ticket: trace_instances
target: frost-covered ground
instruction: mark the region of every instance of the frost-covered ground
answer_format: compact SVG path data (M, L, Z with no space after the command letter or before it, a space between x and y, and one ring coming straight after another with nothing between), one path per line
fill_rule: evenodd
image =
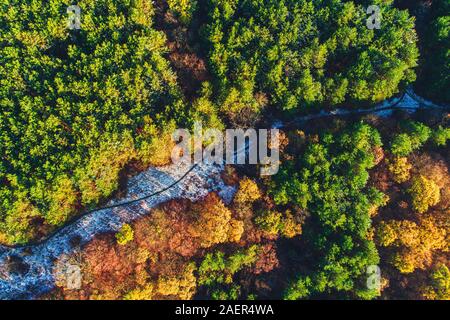
M11 248L0 246L0 299L30 299L49 291L55 286L55 260L63 255L67 255L89 241L95 236L102 233L118 231L124 223L130 222L148 213L150 209L157 205L172 199L183 198L195 201L203 197L209 192L215 190L227 202L231 201L235 191L232 187L226 186L220 176L223 166L208 164L199 164L192 168L190 164L176 164L159 168L152 168L130 179L127 188L127 195L123 198L112 201L108 206L124 204L116 207L97 210L84 215L79 219L59 230L46 240L40 243L23 247ZM417 96L411 90L401 97L389 100L371 109L351 110L341 109L307 116L296 119L295 122L299 122L324 117L363 113L373 113L388 117L395 108L413 111L420 107L445 109ZM21 261L21 271L13 273L8 266L10 260ZM130 201L139 199L155 193L157 194L144 199L130 203ZM284 127L279 122L275 127Z
M401 96L386 100L372 108L368 109L359 109L343 108L330 111L321 111L320 113L299 117L288 123L287 125L293 124L298 124L302 122L319 118L337 116L341 116L359 114L373 114L384 117L392 115L393 111L396 110L401 109L407 112L414 113L418 108L429 109L450 109L450 107L448 106L437 105L415 94L412 89L407 89L405 93ZM285 125L277 125L279 128Z

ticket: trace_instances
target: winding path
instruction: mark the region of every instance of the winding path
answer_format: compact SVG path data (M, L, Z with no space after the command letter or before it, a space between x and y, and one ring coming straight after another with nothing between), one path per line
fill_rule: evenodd
M57 230L42 241L18 246L0 246L0 299L31 299L51 290L55 286L54 267L54 262L57 258L75 251L82 245L90 241L98 234L109 232L117 232L124 223L128 223L141 217L148 213L150 209L162 203L172 199L183 198L194 201L203 198L209 191L217 191L225 202L230 202L235 190L231 187L225 185L220 176L224 166L213 164L200 164L194 165L181 163L159 168L151 168L130 179L127 186L127 193L124 198L111 201L106 207L85 213L65 226ZM402 109L413 112L421 108L438 109L447 109L448 107L434 104L418 96L411 90L407 90L402 96L388 100L370 109L341 109L300 117L286 124L282 124L277 127L285 127L305 121L318 118L356 114L365 114L372 113L387 116L391 114L393 110ZM20 272L11 273L8 269L8 260L12 257L20 257L22 267Z

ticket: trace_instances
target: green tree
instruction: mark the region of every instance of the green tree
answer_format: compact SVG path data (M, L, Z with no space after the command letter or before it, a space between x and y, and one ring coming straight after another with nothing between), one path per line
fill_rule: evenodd
M214 299L238 299L240 295L240 286L233 282L234 280L234 275L242 270L246 267L250 267L256 261L259 248L257 245L253 245L245 249L240 250L226 257L224 253L219 251L206 254L198 269L198 285L206 288L208 294Z
M422 145L426 143L432 135L432 130L428 127L420 122L416 122L408 121L401 125L402 129L400 130L404 132L394 135L394 136L391 142L390 150L392 154L401 157L406 157L412 152L419 149Z
M431 284L423 289L423 296L428 299L437 300L450 300L450 272L447 266L443 264L439 264L441 265L436 266L432 272L430 276Z
M403 133L395 136L392 140L390 149L391 153L397 156L403 157L409 155L413 150L412 142L410 137L407 133Z
M435 129L432 135L432 139L435 145L440 146L445 146L447 142L450 138L450 128L445 128L441 126L440 126L436 129Z
M197 5L197 1L195 0L167 0L168 5L170 10L174 12L179 18L181 22L185 24L189 24L192 18L192 16L195 11Z

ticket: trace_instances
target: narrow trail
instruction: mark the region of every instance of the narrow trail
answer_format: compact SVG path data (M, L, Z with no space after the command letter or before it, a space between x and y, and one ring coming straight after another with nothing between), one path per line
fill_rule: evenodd
M323 111L319 113L299 117L282 125L282 127L296 126L305 121L321 118L339 116L362 114L377 114L383 116L390 116L394 110L404 110L410 112L414 112L420 109L433 110L431 109L440 110L450 110L450 106L438 105L415 94L412 89L408 88L405 92L398 97L391 98L371 108L363 109L365 108L357 109L345 109L343 108L330 111Z
M84 213L52 233L44 239L24 245L10 246L0 245L0 299L31 299L51 290L55 286L54 269L54 261L58 258L76 251L99 234L118 231L124 223L129 223L145 215L154 207L166 201L183 198L195 201L202 198L210 191L217 191L225 202L230 202L235 191L232 187L225 185L220 176L223 169L222 165L201 163L194 165L182 163L159 168L151 168L130 179L127 186L127 193L124 198L111 201L107 206ZM278 127L286 127L300 124L305 121L319 118L359 114L378 114L384 116L388 116L395 110L399 109L413 112L420 109L450 109L448 106L439 106L416 95L412 90L408 89L404 94L399 97L388 100L370 109L341 109L300 117ZM8 267L11 257L20 258L22 267L15 272L11 272Z

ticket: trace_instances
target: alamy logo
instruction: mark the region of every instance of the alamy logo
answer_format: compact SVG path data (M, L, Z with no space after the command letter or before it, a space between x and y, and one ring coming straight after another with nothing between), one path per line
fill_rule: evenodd
M370 5L367 9L366 14L371 14L366 21L366 24L367 28L371 30L376 29L380 29L381 27L381 11L378 5Z
M369 267L368 265L366 272L368 276L366 284L369 290L373 290L380 291L381 287L381 271L378 265L370 265Z
M81 10L79 6L77 5L71 5L67 8L68 20L68 28L71 30L77 30L81 29Z
M177 144L172 152L172 159L173 163L185 162L190 163L196 163L237 164L261 164L260 175L273 175L277 173L279 168L279 129L249 129L245 130L241 129L229 129L225 130L225 134L219 130L215 129L203 129L201 123L196 122L194 126L194 130L193 137L188 129L178 129L173 133L172 138Z
M78 262L70 261L68 257L64 257L57 262L54 267L53 273L55 277L55 283L59 286L69 290L77 290L81 288L82 282L82 276L81 269Z

